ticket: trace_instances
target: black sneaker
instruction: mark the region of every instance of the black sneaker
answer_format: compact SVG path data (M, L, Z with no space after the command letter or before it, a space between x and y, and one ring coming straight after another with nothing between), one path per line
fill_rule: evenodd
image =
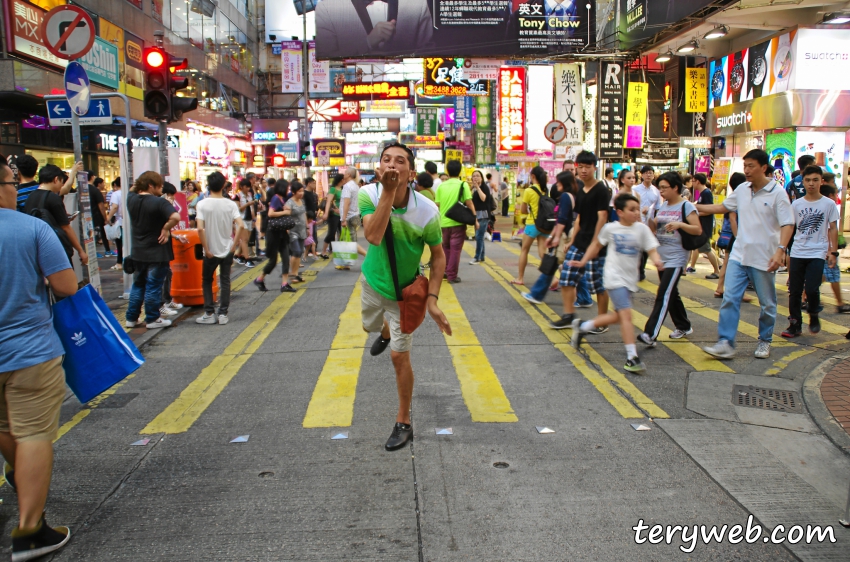
M591 335L597 335L605 333L609 331L609 327L607 326L603 326L601 327L597 327L593 329L588 331L587 333Z
M246 264L246 260L240 256L234 258L234 261L240 265L244 265Z
M780 334L782 337L789 338L793 338L801 336L802 332L800 324L796 320L791 320L788 328Z
M35 533L25 534L17 528L12 531L12 562L22 562L35 559L60 549L67 544L71 537L70 528L62 526L52 528L48 526L43 515Z
M251 268L256 267L257 263L252 259L247 259L244 264L247 268Z
M574 318L574 314L565 314L559 320L555 321L550 321L550 327L557 330L569 328L571 327Z
M456 277L453 279L447 280L448 283L453 284L461 283L461 281L462 281L460 277Z
M583 333L580 327L582 322L579 318L574 318L571 324L572 330L571 343L573 348L579 349L583 335Z
M411 425L398 422L395 425L390 437L384 446L387 451L395 451L405 446L413 437Z
M837 313L842 314L846 314L850 313L850 304L842 304L837 307Z
M280 291L282 293L286 292L287 293L293 293L297 292L297 290L287 283L287 284L281 286Z
M623 367L627 371L637 373L642 373L646 371L646 365L636 356L628 359Z
M391 340L390 338L385 339L379 334L378 338L374 341L371 347L370 352L371 356L377 356L384 352Z
M329 258L329 255L325 254L320 254L321 259L326 260L330 259Z
M14 470L8 462L4 462L3 472L3 476L7 484L16 492L16 487L14 479Z
M264 282L264 280L254 279L253 284L257 286L261 291L266 292L267 288Z
M821 329L819 318L817 315L811 315L810 318L809 329L810 333L815 334L819 333Z

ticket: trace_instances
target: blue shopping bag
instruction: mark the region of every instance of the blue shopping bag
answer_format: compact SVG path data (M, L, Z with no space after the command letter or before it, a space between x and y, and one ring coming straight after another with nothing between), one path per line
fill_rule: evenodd
M53 304L54 325L65 350L64 366L67 383L81 403L85 403L122 380L135 371L145 362L143 357L100 296L91 286L87 285L72 296Z

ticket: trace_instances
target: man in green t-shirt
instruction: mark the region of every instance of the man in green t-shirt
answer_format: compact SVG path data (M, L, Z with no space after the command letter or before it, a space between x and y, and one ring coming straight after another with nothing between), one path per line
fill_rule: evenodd
M450 179L441 183L436 190L435 201L439 209L443 243L443 249L447 256L446 274L448 282L453 284L462 281L458 276L459 265L462 249L466 234L467 226L451 219L446 216L447 212L459 201L467 206L475 217L475 213L469 184L460 180L459 177L463 166L459 161L451 160L445 165ZM477 231L479 225L476 218L475 227Z
M419 263L426 244L430 247L432 262L427 301L427 310L442 332L451 335L451 326L437 303L446 262L442 247L439 213L436 205L409 187L415 175L413 152L405 145L393 141L383 149L376 175L377 183L367 185L360 190L358 200L365 236L370 245L362 267L363 279L361 295L362 322L365 332L381 332L371 347L371 356L380 355L390 344L392 360L396 373L399 407L394 428L385 448L389 451L400 449L413 438L410 414L413 388L413 373L410 358L412 335L401 333L400 311L389 261L385 236L388 224L391 225L399 291L412 283L419 274Z

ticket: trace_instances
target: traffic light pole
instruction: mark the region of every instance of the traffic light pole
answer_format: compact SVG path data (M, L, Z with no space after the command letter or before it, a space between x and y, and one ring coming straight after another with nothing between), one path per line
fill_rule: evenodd
M160 173L164 178L169 175L168 153L167 142L167 125L165 121L160 120L158 123L158 149Z
M309 44L307 36L307 20L306 16L307 12L304 0L302 0L302 6L303 35L302 50L303 69L302 72L304 115L303 126L303 137L299 136L299 141L304 141L310 142L310 127L308 115L309 95L309 74L311 66L311 62L309 59ZM301 159L302 173L302 180L306 180L307 176L307 171L310 167L307 161ZM299 157L301 146L299 142Z

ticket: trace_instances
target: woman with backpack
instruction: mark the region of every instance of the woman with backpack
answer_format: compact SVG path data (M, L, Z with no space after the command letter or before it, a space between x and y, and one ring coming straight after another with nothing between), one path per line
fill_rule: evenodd
M537 230L536 222L540 212L540 203L542 197L551 202L552 200L547 194L547 173L541 166L535 166L530 173L530 185L522 192L521 207L521 213L527 216L522 241L517 278L511 281L511 284L524 286L524 274L528 259L528 254L533 242L537 242L539 256L541 260L546 252L547 237L554 226L554 221L551 223L553 227L546 231Z
M677 288L679 280L685 269L690 253L683 245L682 232L696 237L703 233L696 207L682 196L684 186L680 175L676 172L668 172L661 175L658 180L658 187L663 202L653 217L648 220L648 225L655 234L659 242L658 253L664 263L664 269L659 272L659 285L653 309L642 333L637 338L648 347L654 347L668 311L676 328L670 335L670 339L679 339L694 332Z
M493 197L489 186L485 183L482 171L476 170L472 174L471 178L472 190L472 199L479 225L475 233L476 249L474 259L468 263L474 265L485 261L485 237L489 224L491 211L493 204Z

